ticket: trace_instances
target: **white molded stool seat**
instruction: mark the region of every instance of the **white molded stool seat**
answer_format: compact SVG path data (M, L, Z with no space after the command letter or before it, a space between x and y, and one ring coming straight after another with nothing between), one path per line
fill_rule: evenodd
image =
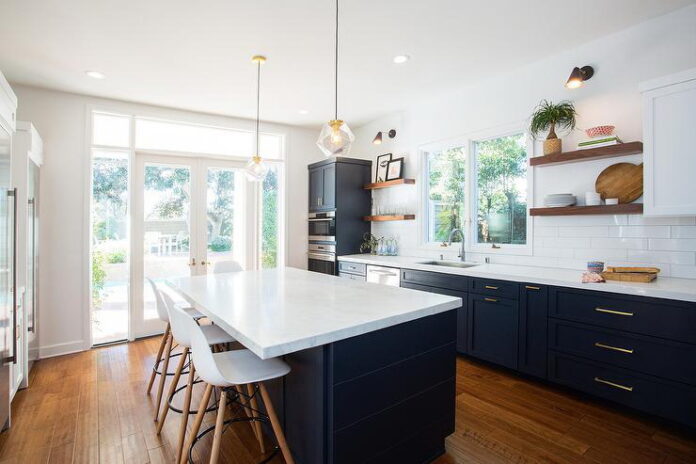
M266 381L287 375L291 369L285 362L278 358L273 358L266 360L261 359L248 349L239 350L216 353L213 353L213 359L221 375L227 382L227 384L215 384L222 387L247 384Z
M219 261L214 264L213 273L217 274L243 271L242 266L238 262L231 260L227 260L225 261Z
M200 327L209 345L215 345L236 342L235 338L230 335L218 326L212 325L205 325ZM173 330L175 340L178 341L175 330Z

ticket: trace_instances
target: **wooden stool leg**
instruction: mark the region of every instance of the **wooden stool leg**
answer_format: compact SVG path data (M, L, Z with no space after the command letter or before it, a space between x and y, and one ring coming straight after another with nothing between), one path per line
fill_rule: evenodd
M288 446L281 426L272 403L264 384L260 383L258 384L267 413L271 422L271 425L286 463L287 464L295 464L293 457Z
M261 454L265 453L265 447L263 434L260 422L256 421L253 421L253 424L255 431L256 436L260 446ZM254 393L254 387L250 384L245 385L247 389L247 393L251 398L251 406L254 410L259 411L258 401ZM251 410L251 416L253 417L255 413Z
M243 386L239 385L240 386L233 386L232 389L236 392L240 399L240 403L243 401L242 408L245 415L249 418L253 417L253 413L247 408L251 406L249 400L242 400L242 394ZM254 425L253 421L249 421L249 424L257 440L259 439L257 433L257 431Z
M179 380L188 356L189 348L185 347L183 350L172 381L166 398L164 399L165 403L160 415L159 422L157 429L157 434L160 435L164 424L164 422L169 411L168 400L173 396L176 389L178 385Z
M166 328L161 338L160 344L158 350L156 358L155 365L150 377L147 388L147 394L149 395L151 391L156 376L156 372L162 359L162 354L168 338L170 330L170 325L168 322Z
M218 411L217 414L212 447L209 464L217 464L219 456L221 438L224 422L225 413L227 406L227 392L223 389L220 394Z
M176 462L178 463L181 459L184 444L186 428L187 426L192 394L193 385L195 378L195 367L191 361L189 369L189 375L184 401L182 408L182 415L180 428L178 437Z
M156 422L159 415L159 411L161 406L161 402L166 379L167 375L169 362L170 358L170 353L173 341L173 337L169 334L165 348L164 359L162 369L162 373L160 376L160 381L158 387L158 392L156 400L156 407L154 419Z
M186 464L188 457L189 451L193 445L193 443L200 429L211 394L213 390L213 385L207 384L205 391L198 407L198 411L196 415L190 435L185 447L183 448L181 458L179 462L181 464Z

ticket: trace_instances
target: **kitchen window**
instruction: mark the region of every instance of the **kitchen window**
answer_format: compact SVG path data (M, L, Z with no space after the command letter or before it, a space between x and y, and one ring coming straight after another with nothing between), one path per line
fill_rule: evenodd
M486 253L530 254L529 242L531 220L528 215L528 200L531 196L527 168L530 143L525 133L520 130L503 130L499 129L421 148L424 178L422 184L424 188L422 215L424 219L423 242L426 247L434 248L447 241L452 230L459 229L465 233L465 250ZM460 234L455 234L453 242L461 241Z

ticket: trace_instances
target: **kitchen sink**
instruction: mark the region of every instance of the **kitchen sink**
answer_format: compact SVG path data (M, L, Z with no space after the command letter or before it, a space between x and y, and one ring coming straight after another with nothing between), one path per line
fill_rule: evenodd
M450 267L462 268L466 268L473 267L478 265L478 263L457 262L447 261L427 261L425 262L417 263L419 264Z

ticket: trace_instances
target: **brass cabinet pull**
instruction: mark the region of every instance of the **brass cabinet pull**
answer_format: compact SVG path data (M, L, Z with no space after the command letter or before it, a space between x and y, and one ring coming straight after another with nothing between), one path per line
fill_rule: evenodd
M623 316L634 316L634 313L630 312L626 312L607 309L599 307L595 307L595 311L605 313Z
M540 287L532 286L527 286L529 285L525 286L526 289L533 290L540 290Z
M616 388L630 392L634 391L632 386L627 386L619 384L599 378L600 377L594 377L594 381L600 383Z
M633 354L634 350L632 349L622 348L604 344L599 342L595 342L594 345L596 347L614 351L616 351L629 354Z
M484 298L485 301L490 302L498 302L498 299L492 298Z
M488 289L494 290L498 290L499 287L486 285L485 288Z

